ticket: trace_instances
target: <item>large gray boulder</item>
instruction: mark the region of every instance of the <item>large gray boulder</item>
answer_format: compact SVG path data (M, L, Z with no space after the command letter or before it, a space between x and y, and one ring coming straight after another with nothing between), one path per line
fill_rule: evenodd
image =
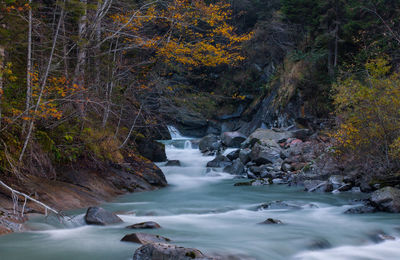
M246 140L246 136L239 132L235 131L233 132L225 132L221 134L221 137L222 143L228 147L239 148L241 144L242 143Z
M232 164L232 162L225 156L221 155L217 155L213 160L207 163L207 167L218 168L222 168Z
M253 148L250 154L250 159L258 165L267 164L273 164L277 162L282 161L281 156L281 149L275 146L270 145L266 145L258 143L256 143L253 147Z
M250 160L250 158L251 150L248 148L244 148L246 149L241 149L239 153L239 158L243 164L247 164Z
M256 130L242 143L242 146L246 147L250 147L254 145L256 143L260 141L262 142L263 141L272 140L276 142L280 141L281 140L285 140L291 137L292 137L292 133L288 131L279 130L275 129L264 129L260 128Z
M241 159L237 159L233 161L233 163L227 166L223 169L223 171L229 173L233 175L242 175L244 172L244 164L239 160Z
M385 187L383 188L378 190L372 193L371 197L370 198L371 204L378 208L379 210L384 211L395 213L400 213L400 190L396 188L390 187Z
M100 207L89 207L84 218L86 223L92 225L107 225L119 223L123 222L122 219L113 213L106 210Z
M149 234L143 233L134 233L130 234L127 234L120 240L126 242L130 242L142 244L157 243L165 243L171 241L171 240L165 237L158 235Z
M154 243L148 244L142 246L135 251L133 258L133 260L183 260L202 259L206 260L207 259L211 260L212 258L208 257L201 252L197 249L180 247L179 246L162 243Z
M218 151L221 147L222 146L220 140L218 136L210 134L202 138L199 143L199 148L202 153L216 151Z

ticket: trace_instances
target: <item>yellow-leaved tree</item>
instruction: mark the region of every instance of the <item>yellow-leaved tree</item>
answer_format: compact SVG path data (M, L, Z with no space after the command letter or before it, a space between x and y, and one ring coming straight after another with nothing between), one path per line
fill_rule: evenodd
M223 1L213 4L208 4L203 0L173 0L163 4L156 2L152 4L146 5L138 10L130 11L123 14L113 15L112 18L117 28L123 28L125 37L124 41L127 45L135 48L139 47L154 50L157 58L168 64L179 65L184 65L186 69L192 69L196 67L203 66L212 67L223 64L234 65L245 59L241 53L241 47L242 43L250 39L253 33L237 34L234 27L229 22L231 15L230 5Z
M349 153L369 162L373 162L382 166L386 169L390 169L397 165L400 159L400 73L393 72L388 60L382 59L374 59L366 64L366 76L354 75L339 82L335 87L334 102L336 106L336 112L341 121L337 132L334 136L337 143L338 152Z

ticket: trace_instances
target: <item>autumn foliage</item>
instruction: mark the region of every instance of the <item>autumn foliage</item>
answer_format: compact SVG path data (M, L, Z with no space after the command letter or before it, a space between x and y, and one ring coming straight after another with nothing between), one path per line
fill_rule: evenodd
M144 48L153 49L156 53L156 58L170 64L180 64L185 66L190 69L201 66L206 66L211 67L223 64L236 64L245 59L241 53L241 44L251 38L252 33L242 34L235 33L235 29L229 22L231 16L230 5L223 2L222 1L214 4L207 4L201 0L192 1L184 0L174 0L166 6L155 3L148 6L143 10L133 11L112 16L114 21L118 27L123 27L126 32L125 43L138 45ZM149 34L149 28L157 28L157 32L153 34ZM165 35L159 35L159 30L167 32Z
M339 129L335 135L338 151L342 153L350 153L386 168L390 168L400 160L400 73L393 72L388 61L384 59L376 59L366 63L366 75L361 76L356 74L341 81L335 88L334 100L336 107L336 112L341 120Z

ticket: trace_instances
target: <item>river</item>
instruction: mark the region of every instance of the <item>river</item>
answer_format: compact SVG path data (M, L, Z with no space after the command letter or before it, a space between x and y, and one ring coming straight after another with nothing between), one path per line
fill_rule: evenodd
M159 164L169 182L169 186L156 191L129 194L101 206L117 213L126 223L109 226L92 226L84 225L83 218L84 210L67 212L74 219L62 223L54 217L33 216L28 223L32 231L8 235L0 237L0 259L61 260L73 260L94 259L98 260L131 259L135 250L139 245L119 241L123 236L135 231L123 228L128 225L144 221L155 221L161 225L162 229L142 231L162 235L171 239L173 244L197 248L207 254L224 254L241 256L245 259L270 260L305 259L337 260L342 259L378 259L391 260L400 259L400 239L378 243L371 242L371 237L379 231L395 237L400 237L400 215L382 213L359 215L348 215L342 213L350 207L348 200L364 196L356 193L324 194L307 193L298 188L290 188L284 185L275 185L254 187L248 186L235 187L233 184L240 181L225 173L207 170L206 163L214 158L202 156L198 149L192 149L190 143L181 137L165 143L168 160L181 160L182 167L166 167L164 162ZM299 209L290 209L256 210L257 205L279 199L302 207ZM280 219L285 224L279 225L265 225L257 224L268 218ZM329 246L329 249L318 249L318 245Z

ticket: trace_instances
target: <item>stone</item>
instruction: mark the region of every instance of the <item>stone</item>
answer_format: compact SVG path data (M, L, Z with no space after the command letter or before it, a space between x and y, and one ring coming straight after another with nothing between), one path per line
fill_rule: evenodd
M300 139L301 141L305 141L311 136L313 132L309 129L298 129L300 130L295 130L291 131L292 136L297 139Z
M372 193L371 197L370 198L371 204L379 209L379 210L394 213L400 213L400 190L396 188L390 187L385 187L383 188L378 190Z
M248 148L244 148L246 149L241 149L239 153L239 158L243 164L247 164L250 160L250 156L251 150Z
M143 222L134 224L126 227L126 228L131 229L157 229L162 227L157 223L153 221L146 221L148 222Z
M256 130L242 143L242 146L246 147L250 147L252 146L259 141L262 141L273 140L277 142L280 140L285 139L292 137L292 133L291 133L287 131L281 131L279 130L267 129L260 128Z
M120 218L115 214L104 209L100 207L89 207L84 218L86 223L92 225L107 225L119 223L123 222L121 218Z
M141 155L154 162L164 162L168 159L167 158L165 150L165 145L161 143L151 140L144 139L138 141L138 151L139 151Z
M281 160L280 152L281 152L279 148L264 146L258 143L256 143L253 147L252 151L250 155L250 159L258 165L267 164L272 164Z
M223 171L229 173L233 175L240 175L244 174L244 166L240 159L236 159L233 163L227 166L223 169Z
M239 157L240 151L239 149L234 151L233 151L226 155L226 157L232 161L238 159Z
M221 147L220 139L215 135L210 134L212 135L208 135L202 138L199 143L199 148L202 153L216 151L218 151Z
M202 259L204 260L213 258L208 257L201 252L197 249L180 247L179 246L162 243L154 243L152 244L147 244L142 246L135 251L133 258L133 260L181 260Z
M221 134L221 137L222 143L228 147L239 148L241 144L242 143L246 140L246 136L239 132L235 131L233 132L225 132Z
M258 210L283 209L293 209L297 210L302 208L301 206L295 205L287 202L281 201L273 201L271 202L265 203L258 206L257 209Z
M142 244L157 243L163 243L170 242L171 240L167 238L162 236L144 233L134 233L130 234L127 234L120 240L126 242L130 242Z
M165 166L181 166L181 164L179 160L168 160L168 161Z
M277 219L269 218L268 219L258 224L283 224L283 222Z
M221 155L217 155L213 160L207 163L207 167L218 168L222 168L232 164L232 162L225 156Z
M380 243L389 240L396 240L396 238L392 236L386 234L382 231L378 230L376 231L367 235L370 240L375 243Z
M319 238L321 239L316 239L310 242L307 248L311 250L319 250L331 248L331 243L329 243L329 241L323 238Z
M353 207L349 209L344 212L346 214L362 214L373 213L377 211L378 210L374 207L370 205L361 205L359 206Z
M248 181L250 182L239 182L234 184L234 186L252 186L253 181Z

